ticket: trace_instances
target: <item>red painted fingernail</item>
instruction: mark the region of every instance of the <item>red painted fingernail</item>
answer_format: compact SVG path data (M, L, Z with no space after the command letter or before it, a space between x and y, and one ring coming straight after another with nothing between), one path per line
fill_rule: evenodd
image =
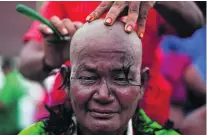
M112 23L112 20L109 16L105 21L105 23L110 24Z
M93 20L93 18L90 14L88 17L87 15L86 21L90 21L89 22Z
M133 28L132 25L128 25L126 29L127 32L131 32Z
M140 32L139 35L140 38L143 38L144 34L143 32Z

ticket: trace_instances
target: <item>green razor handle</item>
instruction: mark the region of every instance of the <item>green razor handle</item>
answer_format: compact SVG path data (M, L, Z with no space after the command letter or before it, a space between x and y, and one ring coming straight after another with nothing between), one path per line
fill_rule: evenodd
M55 34L59 37L60 40L70 40L70 37L69 36L65 36L60 33L54 25L45 18L38 13L32 9L24 5L20 4L19 3L16 7L16 11L17 11L22 14L28 17L29 17L34 20L37 20L43 24L47 25L47 26L53 30Z

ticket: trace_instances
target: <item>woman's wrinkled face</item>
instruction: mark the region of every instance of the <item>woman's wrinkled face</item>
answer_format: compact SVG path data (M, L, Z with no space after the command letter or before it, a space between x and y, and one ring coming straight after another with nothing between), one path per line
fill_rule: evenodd
M127 49L121 48L115 49L107 48L98 48L94 47L89 49L83 49L72 62L71 82L70 89L70 97L73 109L76 115L77 120L80 125L85 128L93 132L111 132L116 131L127 126L128 122L132 117L134 113L137 106L138 100L142 97L142 92L140 88L140 63L135 61L133 56Z

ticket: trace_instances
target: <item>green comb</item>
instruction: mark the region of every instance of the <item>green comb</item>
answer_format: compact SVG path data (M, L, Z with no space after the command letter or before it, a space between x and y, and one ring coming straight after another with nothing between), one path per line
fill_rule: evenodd
M70 40L70 37L62 35L57 29L57 28L53 26L51 22L50 22L45 18L38 13L32 9L24 5L20 4L19 3L16 7L16 11L17 11L22 14L28 17L29 17L34 20L37 20L43 24L44 24L51 28L54 32L60 39L61 40Z

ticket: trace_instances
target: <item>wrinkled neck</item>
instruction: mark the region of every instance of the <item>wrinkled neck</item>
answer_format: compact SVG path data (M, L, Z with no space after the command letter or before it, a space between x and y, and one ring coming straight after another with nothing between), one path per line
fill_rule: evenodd
M112 132L93 132L83 127L79 126L78 130L77 135L127 135L127 126L123 127L116 131Z

